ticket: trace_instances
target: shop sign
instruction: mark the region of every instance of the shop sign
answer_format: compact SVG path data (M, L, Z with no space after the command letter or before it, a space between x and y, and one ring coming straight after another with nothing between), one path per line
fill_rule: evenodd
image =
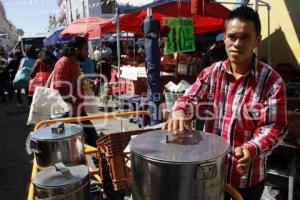
M188 18L164 18L164 24L168 26L169 26L170 30L167 40L165 44L165 53L183 52L194 51L195 49L194 33L193 24L193 20Z

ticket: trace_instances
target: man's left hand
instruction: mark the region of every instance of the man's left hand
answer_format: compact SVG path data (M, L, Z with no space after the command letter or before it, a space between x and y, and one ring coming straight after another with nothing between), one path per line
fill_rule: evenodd
M235 155L238 159L238 163L237 168L240 174L243 175L247 174L248 170L250 166L251 160L252 158L250 153L248 149L247 148L242 146L243 147L236 147L235 150Z

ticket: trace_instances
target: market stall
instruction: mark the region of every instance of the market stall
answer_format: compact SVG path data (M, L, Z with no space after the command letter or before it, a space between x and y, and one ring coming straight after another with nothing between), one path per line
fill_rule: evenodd
M94 196L93 199L107 199L107 192L113 192L111 198L123 199L122 195L125 191L129 191L132 187L132 174L131 170L128 166L131 160L130 152L126 148L132 136L137 135L144 137L151 134L159 135L161 137L165 136L157 132L158 129L146 129L142 130L110 134L102 138L97 141L97 149L86 145L83 150L88 162L83 165L75 165L67 167L55 164L55 168L51 167L43 168L39 167L40 160L34 159L29 190L27 199L30 200L36 199L37 195L43 196L43 198L54 199L91 199L88 194L92 192L90 185L91 184L85 173L86 167L88 167L90 176L97 181L101 187L101 191L99 196ZM100 119L110 119L114 117L126 117L134 115L148 115L148 112L128 112L126 113L119 113L70 118L42 121L35 126L35 131L41 133L40 130L50 128L46 125L52 125L58 122L71 123L80 121ZM199 178L204 178L201 176L206 175L205 180L210 179L218 184L218 187L221 191L215 195L222 195L226 191L236 200L244 200L241 196L233 187L228 184L224 184L218 181L225 175L214 176L210 173L205 175L207 169L214 174L216 169L210 167L212 165L203 165L198 171ZM134 151L140 151L144 148L137 147L136 145L143 145L137 139L134 144ZM90 158L91 156L95 158L99 159L99 168L96 168ZM176 144L176 140L172 141L169 137L170 143L169 145L180 149L182 145ZM217 136L211 135L214 138L212 142L225 143ZM226 163L217 163L218 170L222 170L222 166ZM208 156L213 156L218 152L213 150ZM222 146L218 151L223 152L227 148ZM52 136L48 133L43 133L43 137ZM80 178L83 172L85 175L84 181ZM52 153L62 150L54 148ZM210 196L214 194L207 191L206 195ZM155 145L160 145L160 142L153 141ZM197 193L200 197L205 194L203 190L203 194ZM171 152L167 152L169 156L173 157ZM209 134L202 137L210 138ZM201 141L200 147L205 148ZM172 195L172 193L166 193L163 195ZM210 144L208 139L206 145ZM204 181L211 184L211 181ZM43 158L46 160L53 158ZM136 169L134 173L139 173ZM50 183L52 187L47 187ZM201 186L202 181L198 182ZM71 130L62 130L66 132ZM147 135L141 134L147 132ZM201 158L202 162L206 161ZM80 171L75 167L79 167ZM193 179L193 175L189 178ZM76 182L76 187L73 186ZM107 191L108 187L111 190ZM76 159L74 156L72 159ZM39 185L38 183L44 183ZM205 155L207 155L204 150ZM188 167L189 165L184 166Z
M140 36L142 35L141 25L147 14L145 8L149 6L152 10L152 15L154 19L158 19L161 25L163 23L163 19L167 17L185 17L193 19L193 28L195 34L200 34L210 32L223 30L224 20L228 15L229 11L222 5L212 1L205 4L203 15L193 15L191 12L192 5L190 1L180 1L180 5L177 1L172 0L168 1L155 1L155 3L141 7L133 12L126 13L119 16L119 30L134 33ZM116 32L116 25L112 19L90 17L88 18L82 18L75 21L64 30L61 34L64 37L70 35L84 35L90 39L102 37L105 33ZM197 59L184 59L189 56L176 55L174 59L162 59L162 64L161 71L174 73L172 78L169 73L167 77L179 82L181 78L187 78L189 74L194 74L195 71L193 67L190 69L187 75L185 68L189 68L198 64ZM138 87L144 89L141 93L146 93L146 88L144 85L134 84ZM180 65L180 71L178 74L177 71L178 65ZM122 62L122 58L120 58L122 63L121 64L126 64ZM135 55L134 59L138 59ZM139 67L143 67L142 63ZM163 80L164 83L169 82ZM126 49L128 46L125 46Z
M72 125L66 123L72 123L82 121L100 119L110 119L116 117L126 117L134 115L148 115L148 112L129 112L125 113L104 114L82 117L64 118L62 119L42 121L35 126L34 131L30 136L28 140L28 144L27 148L32 148L35 153L35 159L34 157L31 177L27 199L30 200L36 199L38 194L44 198L56 199L60 198L64 199L67 198L84 200L82 199L89 199L87 195L79 196L87 192L89 195L89 188L87 189L83 188L80 182L80 178L76 177L81 172L76 172L73 175L72 180L67 183L65 175L67 169L64 167L64 171L57 170L57 172L50 172L46 177L36 176L41 172L49 171L50 167L50 163L62 162L68 166L79 166L83 169L88 168L91 176L100 183L102 183L100 176L99 168L97 169L89 157L97 157L97 149L93 147L86 145L81 150L73 152L66 152L66 148L70 149L78 148L82 145L81 136L77 137L76 141L67 139L74 136L74 130L80 127L67 127ZM57 122L64 123L67 128L55 127ZM62 148L62 145L72 142L73 141L75 145ZM50 132L55 130L60 132L60 136L56 136ZM82 157L76 154L84 154L86 161L81 159ZM41 140L37 141L32 138L37 138L35 137L44 138ZM47 146L52 146L50 151L48 151ZM64 157L60 156L64 150ZM103 199L100 195L98 199ZM75 131L75 135L77 135L77 131ZM41 145L41 141L45 143ZM73 163L77 161L77 165ZM47 187L50 183L51 187ZM39 144L39 146L32 144ZM55 124L53 126L47 126ZM50 153L47 157L47 153ZM54 156L50 156L51 153ZM60 190L60 187L64 189Z
M191 1L181 1L179 5L177 1L166 1L160 2L146 6L152 9L152 18L158 20L162 26L164 18L171 17L191 18L193 21L193 32L196 34L200 34L210 32L223 30L224 22L224 18L226 18L229 12L225 7L215 2L207 3L205 7L205 16L195 15L191 14ZM166 55L162 58L161 63L161 74L163 83L162 86L170 80L172 80L179 84L181 79L187 79L191 82L197 77L189 76L191 75L195 75L195 67L199 62L199 57L196 59L188 54L176 54L173 58L169 59L165 58L170 56ZM119 30L131 32L141 35L142 32L141 25L147 14L147 10L139 8L139 10L119 15ZM146 87L147 89L146 79L142 81L143 77L138 77L133 84L131 80L125 82L131 83L125 87L129 88L137 87L129 90L133 91L140 91L134 94L140 95L147 92ZM116 26L112 21L108 21L100 29L96 29L88 33L92 37L108 32L112 32L116 30ZM138 67L144 67L143 62ZM127 73L124 68L121 73ZM127 65L124 62L120 64Z

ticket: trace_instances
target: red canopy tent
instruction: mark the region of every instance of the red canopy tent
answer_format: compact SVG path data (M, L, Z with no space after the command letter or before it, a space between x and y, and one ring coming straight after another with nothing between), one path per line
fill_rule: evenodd
M193 15L198 15L217 18L223 18L223 19L227 18L229 14L229 10L221 4L213 0L197 0L197 3L201 3L202 7L200 9L203 11L198 13L193 13L191 8L193 7L193 0L191 1L183 1L181 0L181 3L173 2L168 3L157 6L152 8L154 10L153 11L168 15L177 16L187 17L191 17Z
M85 36L90 38L89 32L96 30L100 31L101 27L101 26L110 21L112 20L108 18L92 17L84 17L86 18L81 18L73 22L62 31L61 36L63 37L73 35L78 35Z
M205 16L195 15L191 14L191 2L182 2L178 5L177 2L173 2L162 4L152 8L152 14L154 18L160 20L162 25L163 18L168 17L184 17L193 18L194 24L194 30L197 34L223 30L224 20L229 14L229 10L220 4L213 1L209 1L211 2L205 3ZM120 16L120 30L130 32L138 33L142 33L141 25L147 14L145 10L141 10L136 12L124 14ZM111 20L101 26L101 30L96 28L96 29L90 31L89 34L90 37L99 37L102 33L115 32L116 27Z
M191 0L191 13L195 15L208 16L225 16L226 19L228 15L229 14L228 9L223 6L219 3L214 1L215 0Z

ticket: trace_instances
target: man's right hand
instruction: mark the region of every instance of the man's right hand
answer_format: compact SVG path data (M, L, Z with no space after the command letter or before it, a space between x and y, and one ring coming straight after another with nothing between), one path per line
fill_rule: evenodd
M187 118L183 110L178 110L174 112L172 112L171 117L167 122L163 125L162 130L167 130L171 133L175 134L175 135L183 133L185 129L189 130L193 130L191 123L191 120L187 119Z

